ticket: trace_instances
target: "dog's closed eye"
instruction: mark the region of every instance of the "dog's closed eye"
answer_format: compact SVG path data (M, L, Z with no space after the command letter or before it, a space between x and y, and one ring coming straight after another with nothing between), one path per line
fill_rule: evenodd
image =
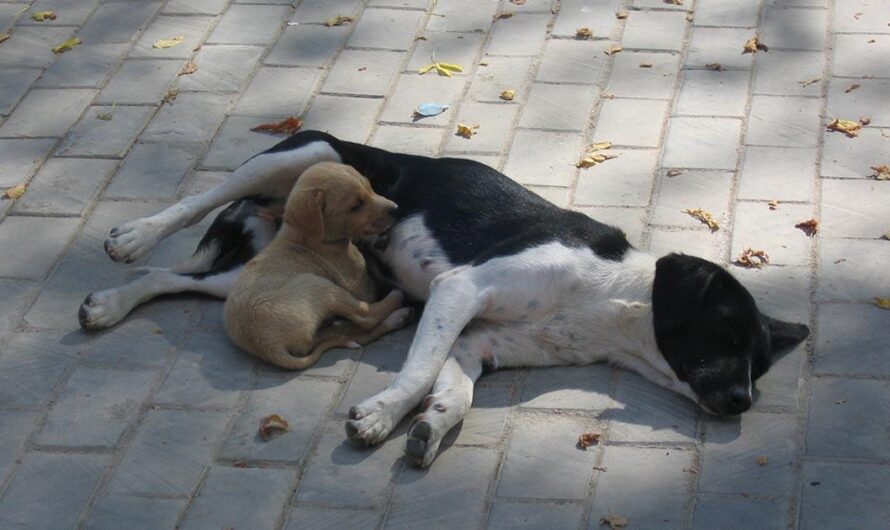
M356 212L360 210L365 206L365 202L363 199L359 199L350 209L350 212Z

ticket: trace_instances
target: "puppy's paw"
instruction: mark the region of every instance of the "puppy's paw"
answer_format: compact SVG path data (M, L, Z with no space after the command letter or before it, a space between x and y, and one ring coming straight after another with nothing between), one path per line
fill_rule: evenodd
M396 422L379 401L379 403L367 408L364 404L352 407L349 412L349 417L345 426L347 435L350 440L358 445L377 445L383 442L392 431Z
M405 294L402 290L398 289L394 289L382 300L391 304L395 307L400 307L403 303L405 298Z
M107 328L121 321L129 312L131 308L124 304L115 289L89 294L80 307L78 313L78 319L81 326L84 330L97 330Z
M132 263L143 257L154 248L160 239L157 228L149 221L140 219L115 228L111 230L109 236L104 243L104 249L111 259L116 262Z
M413 464L419 467L426 468L431 465L437 454L441 439L442 438L434 436L434 430L432 425L427 421L422 413L413 419L408 431L405 452Z
M391 313L383 322L383 324L388 331L394 331L402 328L414 321L415 317L415 310L410 307L403 307Z

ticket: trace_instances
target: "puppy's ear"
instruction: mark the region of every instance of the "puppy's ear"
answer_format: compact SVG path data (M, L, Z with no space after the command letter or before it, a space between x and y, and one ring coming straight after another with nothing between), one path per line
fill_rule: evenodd
M324 191L317 189L300 190L288 203L283 218L284 222L290 225L308 240L313 241L322 241L325 236L325 226L323 213L324 201Z
M710 289L718 287L715 280L722 269L717 265L700 258L679 254L670 254L656 261L656 269L652 295L652 306L656 336L662 336L676 331L688 322L703 305Z
M770 335L771 353L773 357L786 351L806 339L809 334L809 329L806 325L782 321L763 315L767 323Z

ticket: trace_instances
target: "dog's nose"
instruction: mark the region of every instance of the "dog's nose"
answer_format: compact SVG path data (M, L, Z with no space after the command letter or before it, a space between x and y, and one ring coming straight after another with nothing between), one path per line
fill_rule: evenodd
M733 415L741 414L749 409L752 403L749 390L744 387L738 386L732 388L728 394L726 401L725 409L728 414Z

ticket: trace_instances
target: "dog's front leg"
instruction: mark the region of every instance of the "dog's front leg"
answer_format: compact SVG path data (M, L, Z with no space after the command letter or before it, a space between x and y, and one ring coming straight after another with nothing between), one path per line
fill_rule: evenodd
M416 405L432 387L442 368L449 352L463 329L484 307L488 298L488 292L476 284L472 267L461 267L440 275L431 283L431 294L418 325L418 329L402 369L387 389L355 406L350 409L346 429L349 438L357 442L367 444L377 444L383 441L407 412Z

